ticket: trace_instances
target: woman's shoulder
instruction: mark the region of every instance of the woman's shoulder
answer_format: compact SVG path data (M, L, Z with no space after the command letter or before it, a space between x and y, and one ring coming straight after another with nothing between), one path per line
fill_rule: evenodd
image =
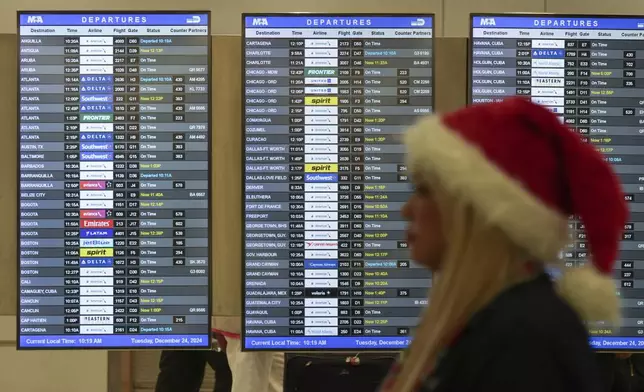
M553 284L547 276L541 276L533 281L527 282L517 286L500 295L483 313L488 313L481 318L482 324L486 324L490 329L496 331L492 335L497 335L504 340L511 336L523 337L532 336L535 343L546 341L553 343L560 340L582 342L584 346L588 346L588 336L587 331L580 318L575 312L557 293Z
M448 350L439 368L438 377L460 385L467 378L469 383L494 386L497 391L511 390L497 387L501 384L521 388L514 390L567 391L595 391L601 382L596 362L588 342L588 335L581 321L570 307L558 296L551 282L542 280L518 285L500 296L474 318L454 346Z
M565 390L594 391L593 383L601 383L596 360L589 343L589 336L586 328L577 314L557 293L552 283L543 281L530 283L511 292L504 298L499 297L490 307L490 312L476 329L474 342L471 347L480 354L486 353L482 358L481 368L485 368L487 362L496 363L497 367L528 376L527 368L541 369L530 376L557 379L563 374L570 375L575 388Z

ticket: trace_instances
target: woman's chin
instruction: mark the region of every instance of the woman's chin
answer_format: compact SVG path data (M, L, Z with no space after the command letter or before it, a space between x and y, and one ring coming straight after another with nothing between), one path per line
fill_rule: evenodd
M415 263L428 269L433 271L437 271L439 269L440 263L441 262L437 262L431 258L423 257L412 252L411 254L411 258Z
M422 255L418 254L418 252L414 252L413 248L410 253L411 260L420 265L426 266L425 259Z

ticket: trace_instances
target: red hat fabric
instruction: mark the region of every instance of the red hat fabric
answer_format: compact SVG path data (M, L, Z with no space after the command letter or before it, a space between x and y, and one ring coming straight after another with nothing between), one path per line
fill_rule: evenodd
M561 123L555 115L547 109L522 98L513 98L501 102L471 106L441 117L433 116L422 120L407 132L408 165L411 172L421 178L435 179L449 192L467 201L494 225L502 229L511 239L534 257L547 262L555 259L565 243L570 241L568 235L568 220L571 215L579 216L584 224L592 259L591 267L569 270L558 283L562 293L585 319L618 321L618 305L615 285L611 275L628 212L620 184L611 167L597 150Z

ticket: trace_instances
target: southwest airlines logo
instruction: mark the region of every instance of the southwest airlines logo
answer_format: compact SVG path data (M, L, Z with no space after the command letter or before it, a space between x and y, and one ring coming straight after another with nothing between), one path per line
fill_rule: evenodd
M43 20L42 16L37 16L39 15L33 16L34 15L30 15L28 16L27 17L27 23L40 24L44 23Z
M480 21L480 25L483 26L496 26L495 19L493 18L481 18Z
M268 26L268 20L265 18L253 18L252 23L253 26Z

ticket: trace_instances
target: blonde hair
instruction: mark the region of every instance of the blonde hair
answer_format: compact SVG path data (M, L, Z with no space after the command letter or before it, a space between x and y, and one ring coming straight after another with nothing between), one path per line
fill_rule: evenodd
M400 372L396 376L390 391L397 392L410 392L414 390L418 381L428 374L435 367L437 357L458 331L466 324L473 314L484 307L502 291L524 279L521 261L526 261L525 253L515 246L505 233L491 225L465 202L449 196L446 192L433 188L433 197L438 204L442 214L443 233L446 239L446 248L442 261L440 272L435 276L430 295L431 301L415 331L412 343L405 354Z

